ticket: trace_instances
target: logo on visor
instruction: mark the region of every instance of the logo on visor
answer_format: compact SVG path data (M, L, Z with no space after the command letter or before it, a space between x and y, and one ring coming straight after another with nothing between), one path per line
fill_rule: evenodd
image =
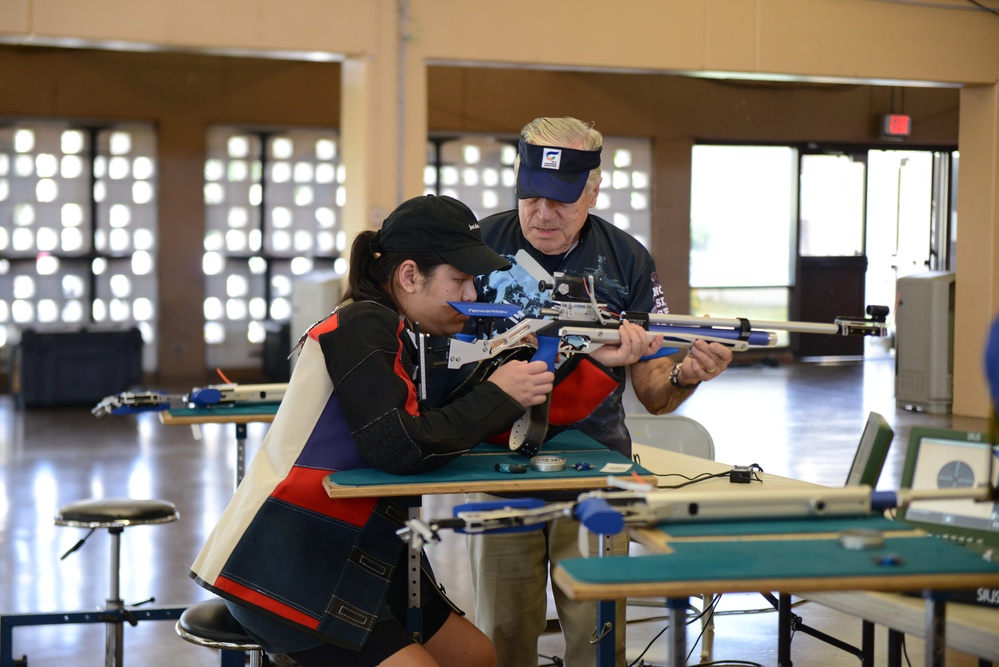
M562 154L561 150L549 149L544 151L541 166L541 168L558 170L560 165L560 161Z

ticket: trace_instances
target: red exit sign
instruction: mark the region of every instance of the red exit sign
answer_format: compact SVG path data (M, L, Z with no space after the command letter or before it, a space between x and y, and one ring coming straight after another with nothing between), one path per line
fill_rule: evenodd
M897 114L887 114L882 117L882 133L884 137L899 138L909 137L911 131L911 117L907 115Z

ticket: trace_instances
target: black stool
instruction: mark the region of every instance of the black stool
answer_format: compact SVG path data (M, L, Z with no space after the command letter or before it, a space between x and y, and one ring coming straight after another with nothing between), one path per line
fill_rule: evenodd
M261 647L250 638L229 611L224 601L218 597L191 606L182 614L175 627L178 635L187 641L197 645L221 650L221 667L242 667L246 661L245 653L249 653L249 667L262 667L264 663L264 653Z
M54 519L55 525L88 528L89 532L61 557L66 557L83 546L89 536L98 528L106 528L111 536L110 591L105 607L94 612L60 612L40 614L14 614L0 617L0 667L15 667L11 647L13 630L15 626L89 623L104 623L106 627L105 667L121 667L123 656L123 622L128 621L133 627L141 620L172 620L179 617L185 608L144 609L138 616L126 608L119 594L120 571L120 536L126 526L168 523L178 520L179 514L173 504L162 500L138 500L126 499L93 499L74 502L62 507ZM27 664L27 658L23 656L16 664Z

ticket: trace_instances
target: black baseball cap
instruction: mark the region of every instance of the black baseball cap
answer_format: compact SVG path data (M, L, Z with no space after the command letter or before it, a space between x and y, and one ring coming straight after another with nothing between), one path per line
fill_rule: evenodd
M483 275L493 271L509 269L512 264L484 244L478 222L473 212L462 202L447 196L426 195L409 199L398 206L385 220L375 242L370 245L370 252L434 252L457 269L469 275Z
M580 198L591 170L600 166L601 148L593 151L558 147L542 146L529 143L521 138L517 149L520 159L516 189L517 199L538 198L551 199L572 204Z

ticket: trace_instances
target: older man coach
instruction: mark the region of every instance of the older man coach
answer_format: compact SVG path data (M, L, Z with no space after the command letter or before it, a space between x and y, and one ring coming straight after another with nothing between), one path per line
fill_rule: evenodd
M510 260L523 249L550 274L560 272L570 276L593 276L597 299L614 312L636 311L666 313L668 309L652 257L636 239L591 212L599 194L602 134L576 118L537 118L522 129L515 166L518 208L480 221L485 243ZM548 569L561 558L579 557L576 521L561 519L546 526L544 531L468 536L476 623L493 641L502 667L537 667L538 639L546 625ZM677 349L660 349L660 339L652 340L635 324L623 323L620 347L602 348L585 360L590 373L598 371L611 380L609 393L579 421L561 426L580 430L611 449L631 457L631 440L624 423L623 393L628 365L636 395L649 412L660 414L675 410L701 383L717 377L731 362L732 352L721 344L696 341L680 360ZM590 639L595 627L595 603L570 601L556 589L554 596L559 619L566 641L565 666L572 667L595 665L595 651ZM549 300L522 266L486 276L479 285L480 300L518 304L532 311ZM617 614L617 665L624 665L624 613ZM627 553L627 539L620 539L614 548L616 553Z

